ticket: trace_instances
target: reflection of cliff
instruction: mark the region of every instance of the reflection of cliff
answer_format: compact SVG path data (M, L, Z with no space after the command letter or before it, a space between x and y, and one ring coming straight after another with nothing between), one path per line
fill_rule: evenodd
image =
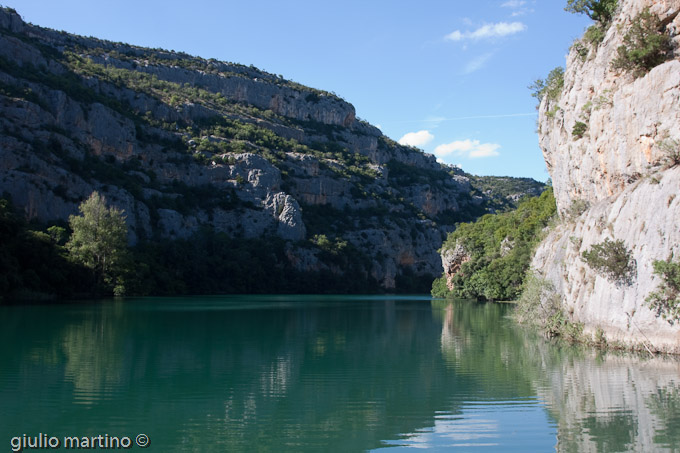
M546 401L552 413L558 421L558 452L643 451L677 451L680 441L679 423L680 417L680 361L658 358L648 360L633 356L599 356L594 353L588 353L583 356L550 364L547 370L547 386L541 386L538 391Z
M628 354L600 354L566 346L548 343L533 333L521 330L504 319L507 310L499 310L495 304L480 305L468 302L452 302L436 301L434 315L442 318L441 351L447 365L462 373L473 373L478 377L477 385L488 383L494 386L493 395L503 399L503 389L508 389L516 395L537 396L545 401L549 413L557 421L558 435L557 450L561 452L646 451L677 451L680 444L680 361L675 358L652 358Z

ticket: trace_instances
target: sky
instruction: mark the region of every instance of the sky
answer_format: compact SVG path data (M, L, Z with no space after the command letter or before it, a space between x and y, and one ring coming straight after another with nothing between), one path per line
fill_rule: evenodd
M529 177L545 182L549 177L538 143L536 102L527 87L536 79L545 77L553 67L564 65L569 46L589 24L587 17L564 12L565 0L419 0L350 0L327 2L317 0L257 1L210 0L177 1L133 0L99 1L83 0L0 0L3 5L15 8L25 21L49 28L131 44L186 52L197 56L250 65L317 89L332 91L354 105L358 116L379 127L389 138L436 155L439 160L477 175Z

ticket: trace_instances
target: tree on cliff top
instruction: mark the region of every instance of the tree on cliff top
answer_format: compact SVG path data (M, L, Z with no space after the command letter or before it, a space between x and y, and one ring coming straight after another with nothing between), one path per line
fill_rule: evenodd
M585 14L593 20L605 24L611 22L612 18L617 6L617 0L568 0L564 11L581 14Z
M122 278L127 257L127 228L123 211L113 207L107 207L106 199L95 190L87 200L80 204L79 209L82 215L69 217L69 223L73 232L66 246L72 258L92 270L94 279L95 290L112 290L117 294L123 294Z

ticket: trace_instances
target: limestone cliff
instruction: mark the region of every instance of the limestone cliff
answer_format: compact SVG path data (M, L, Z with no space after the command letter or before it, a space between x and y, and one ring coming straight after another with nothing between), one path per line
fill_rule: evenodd
M672 325L656 316L645 304L645 298L656 289L660 279L653 274L652 261L680 257L680 232L677 221L680 217L680 170L669 156L677 151L680 135L680 0L620 0L617 11L601 42L584 39L575 42L568 55L563 88L557 97L544 97L539 108L539 129L540 143L553 183L561 224L539 245L532 266L553 283L562 299L565 311L575 321L584 323L587 333L601 328L608 338L626 343L645 343L647 347L680 352L680 325ZM659 31L671 37L672 50L665 55L665 61L643 74L617 69L612 64L638 14L648 7L651 13L659 18ZM622 240L632 259L633 272L628 282L610 281L585 263L581 253L606 240Z
M355 107L332 93L303 86L254 68L172 52L82 37L26 24L14 10L0 9L0 195L9 195L27 218L45 222L65 221L94 189L103 193L111 203L126 211L130 244L146 240L186 239L207 227L235 238L269 238L286 241L287 264L303 272L326 271L341 277L348 266L357 269L380 290L395 290L400 280L419 279L428 286L432 276L442 272L437 250L456 221L472 219L486 211L490 194L474 194L469 176L459 170L438 164L433 156L393 142L374 127L356 118ZM338 261L337 254L355 250L349 261Z

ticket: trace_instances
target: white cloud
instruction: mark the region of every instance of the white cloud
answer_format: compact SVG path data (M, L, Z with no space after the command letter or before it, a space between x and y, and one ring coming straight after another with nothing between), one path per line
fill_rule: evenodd
M526 25L521 22L500 22L493 24L487 24L473 31L461 32L460 30L456 30L445 37L445 39L453 41L489 39L502 37L518 33L527 29Z
M424 145L432 141L435 137L428 130L422 130L417 132L411 132L406 134L398 140L398 143L402 145L419 147Z
M526 1L522 0L509 0L502 4L501 7L512 8L518 8L526 4Z
M475 58L467 63L463 70L463 74L469 74L474 72L482 68L485 64L491 57L493 53L486 53Z
M490 143L482 143L478 140L474 140L466 139L467 140L455 141L450 143L437 146L434 151L435 156L441 159L450 156L462 156L470 158L475 158L494 157L499 155L498 149L502 146L498 144Z

